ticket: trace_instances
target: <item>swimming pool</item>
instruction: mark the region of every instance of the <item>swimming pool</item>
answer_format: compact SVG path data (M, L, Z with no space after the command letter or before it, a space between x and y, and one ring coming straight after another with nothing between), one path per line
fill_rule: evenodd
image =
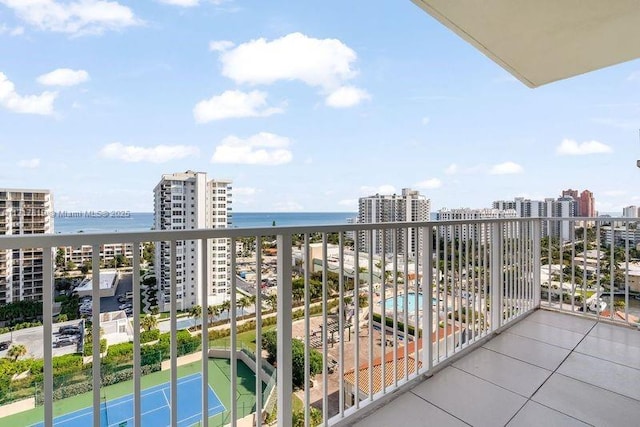
M415 312L416 297L416 293L410 291L410 293L399 295L397 297L397 307L398 311L403 311L405 306L405 296L407 299L408 312L411 313ZM385 300L385 310L393 310L394 306L394 298L389 298ZM419 309L421 312L423 301L423 297L422 293L418 293L418 301ZM437 302L437 299L433 297L432 301L435 306Z

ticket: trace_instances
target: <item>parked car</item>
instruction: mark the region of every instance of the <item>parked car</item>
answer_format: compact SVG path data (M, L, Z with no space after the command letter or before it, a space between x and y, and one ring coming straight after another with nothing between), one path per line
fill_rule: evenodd
M126 308L124 311L127 316L129 316L133 315L133 309L131 308Z
M0 351L5 350L7 350L11 343L11 341L3 341L5 342L0 342Z
M124 295L120 295L117 297L117 301L121 303L125 303L127 300L127 299Z
M53 346L54 348L58 348L66 346L73 345L77 343L77 339L74 337L62 337L57 339L53 342Z
M132 304L130 303L127 303L119 305L119 309L121 310L125 310L131 308L132 308Z
M80 335L81 333L80 327L72 325L68 325L64 326L61 326L58 331L61 335Z

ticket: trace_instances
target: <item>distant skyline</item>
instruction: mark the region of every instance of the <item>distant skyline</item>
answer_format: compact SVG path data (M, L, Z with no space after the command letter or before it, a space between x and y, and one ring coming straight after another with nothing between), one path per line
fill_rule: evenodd
M635 165L640 156L640 61L634 61L530 90L407 0L399 2L327 1L311 6L307 2L215 0L96 1L44 0L36 2L0 0L0 187L51 189L56 210L126 210L146 213L153 210L153 188L163 174L191 170L208 172L209 177L233 180L233 210L240 212L356 212L358 197L415 188L430 199L432 213L444 207L490 207L493 200L557 197L567 188L592 190L599 212L621 212L626 205L640 205L639 170Z

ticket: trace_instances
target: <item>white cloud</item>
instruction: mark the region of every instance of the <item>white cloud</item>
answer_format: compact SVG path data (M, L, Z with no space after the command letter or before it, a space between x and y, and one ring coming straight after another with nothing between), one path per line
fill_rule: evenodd
M430 123L430 118L425 116L421 120L421 124L426 126L427 125Z
M198 6L199 4L199 0L157 0L161 3L183 7L191 7Z
M283 112L283 108L269 107L266 100L268 96L266 92L258 91L252 91L247 93L237 90L230 90L206 100L201 101L195 106L193 111L196 122L203 123L230 118L257 117L264 117Z
M357 75L354 64L358 57L355 51L338 39L318 39L296 32L268 42L263 38L249 41L221 54L222 74L239 84L266 85L279 81L300 81L310 86L320 88L326 97L326 104L333 107L349 107L371 97L365 90L343 84Z
M211 162L216 163L244 164L259 165L278 165L289 163L293 157L292 153L289 149L291 142L289 138L265 132L261 132L245 139L239 138L233 135L224 138L218 146L216 146Z
M24 168L30 169L34 169L39 167L41 162L39 158L34 158L32 159L22 160L18 162L18 166Z
M454 163L453 163L447 167L444 172L445 174L450 175L455 175L457 172L458 174L459 169L458 165Z
M249 196L255 195L257 193L257 189L252 187L233 187L233 191L232 191L234 195Z
M106 145L100 150L99 155L104 158L117 160L121 160L127 162L140 162L163 163L196 155L199 153L199 149L193 146L179 145L159 145L151 147L143 147L130 145L126 146L117 142Z
M387 195L395 194L396 190L394 186L389 184L385 184L378 187L364 186L360 187L360 192L365 195L369 196L374 194Z
M516 174L522 173L524 170L522 166L516 163L509 161L503 163L497 164L492 166L489 171L489 174L493 175Z
M107 30L118 30L143 23L134 14L130 8L115 1L101 0L82 0L68 1L46 0L0 0L0 3L13 10L20 19L41 30L79 35L86 34L100 34Z
M85 82L89 80L89 74L84 70L74 70L67 68L60 68L36 78L38 83L49 86L73 86Z
M4 24L0 24L0 35L8 33L9 35L14 36L22 35L24 32L24 28L20 26L13 28L8 27Z
M10 111L18 113L30 114L49 115L53 113L53 104L57 96L57 92L50 92L46 91L38 95L21 96L15 91L15 86L7 77L4 73L0 72L0 105Z
M442 182L440 179L436 178L432 178L416 183L415 185L416 187L426 189L436 189L441 187L442 186Z
M232 42L227 40L220 40L216 41L210 41L209 44L209 50L212 51L224 52L234 47L235 43Z
M364 90L351 86L343 86L329 94L325 100L325 105L335 108L347 108L355 106L362 102L362 101L371 99L371 96Z
M611 147L603 143L593 140L580 143L574 140L568 139L563 139L559 146L558 145L555 152L559 155L583 155L603 153L607 153L612 152Z

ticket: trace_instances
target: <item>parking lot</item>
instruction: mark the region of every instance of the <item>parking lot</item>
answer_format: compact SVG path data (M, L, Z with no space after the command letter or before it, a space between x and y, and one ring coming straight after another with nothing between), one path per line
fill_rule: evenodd
M7 341L11 341L10 346L16 344L21 344L26 347L27 353L24 357L31 358L43 358L44 354L43 347L43 326L30 328L16 331L0 335L0 342ZM76 353L82 349L78 344L82 341L78 338L78 343L53 348L53 356ZM82 320L74 320L72 321L57 323L53 325L53 340L55 341L64 337L58 331L61 326L77 326L81 327ZM1 350L0 357L5 357L8 350Z

